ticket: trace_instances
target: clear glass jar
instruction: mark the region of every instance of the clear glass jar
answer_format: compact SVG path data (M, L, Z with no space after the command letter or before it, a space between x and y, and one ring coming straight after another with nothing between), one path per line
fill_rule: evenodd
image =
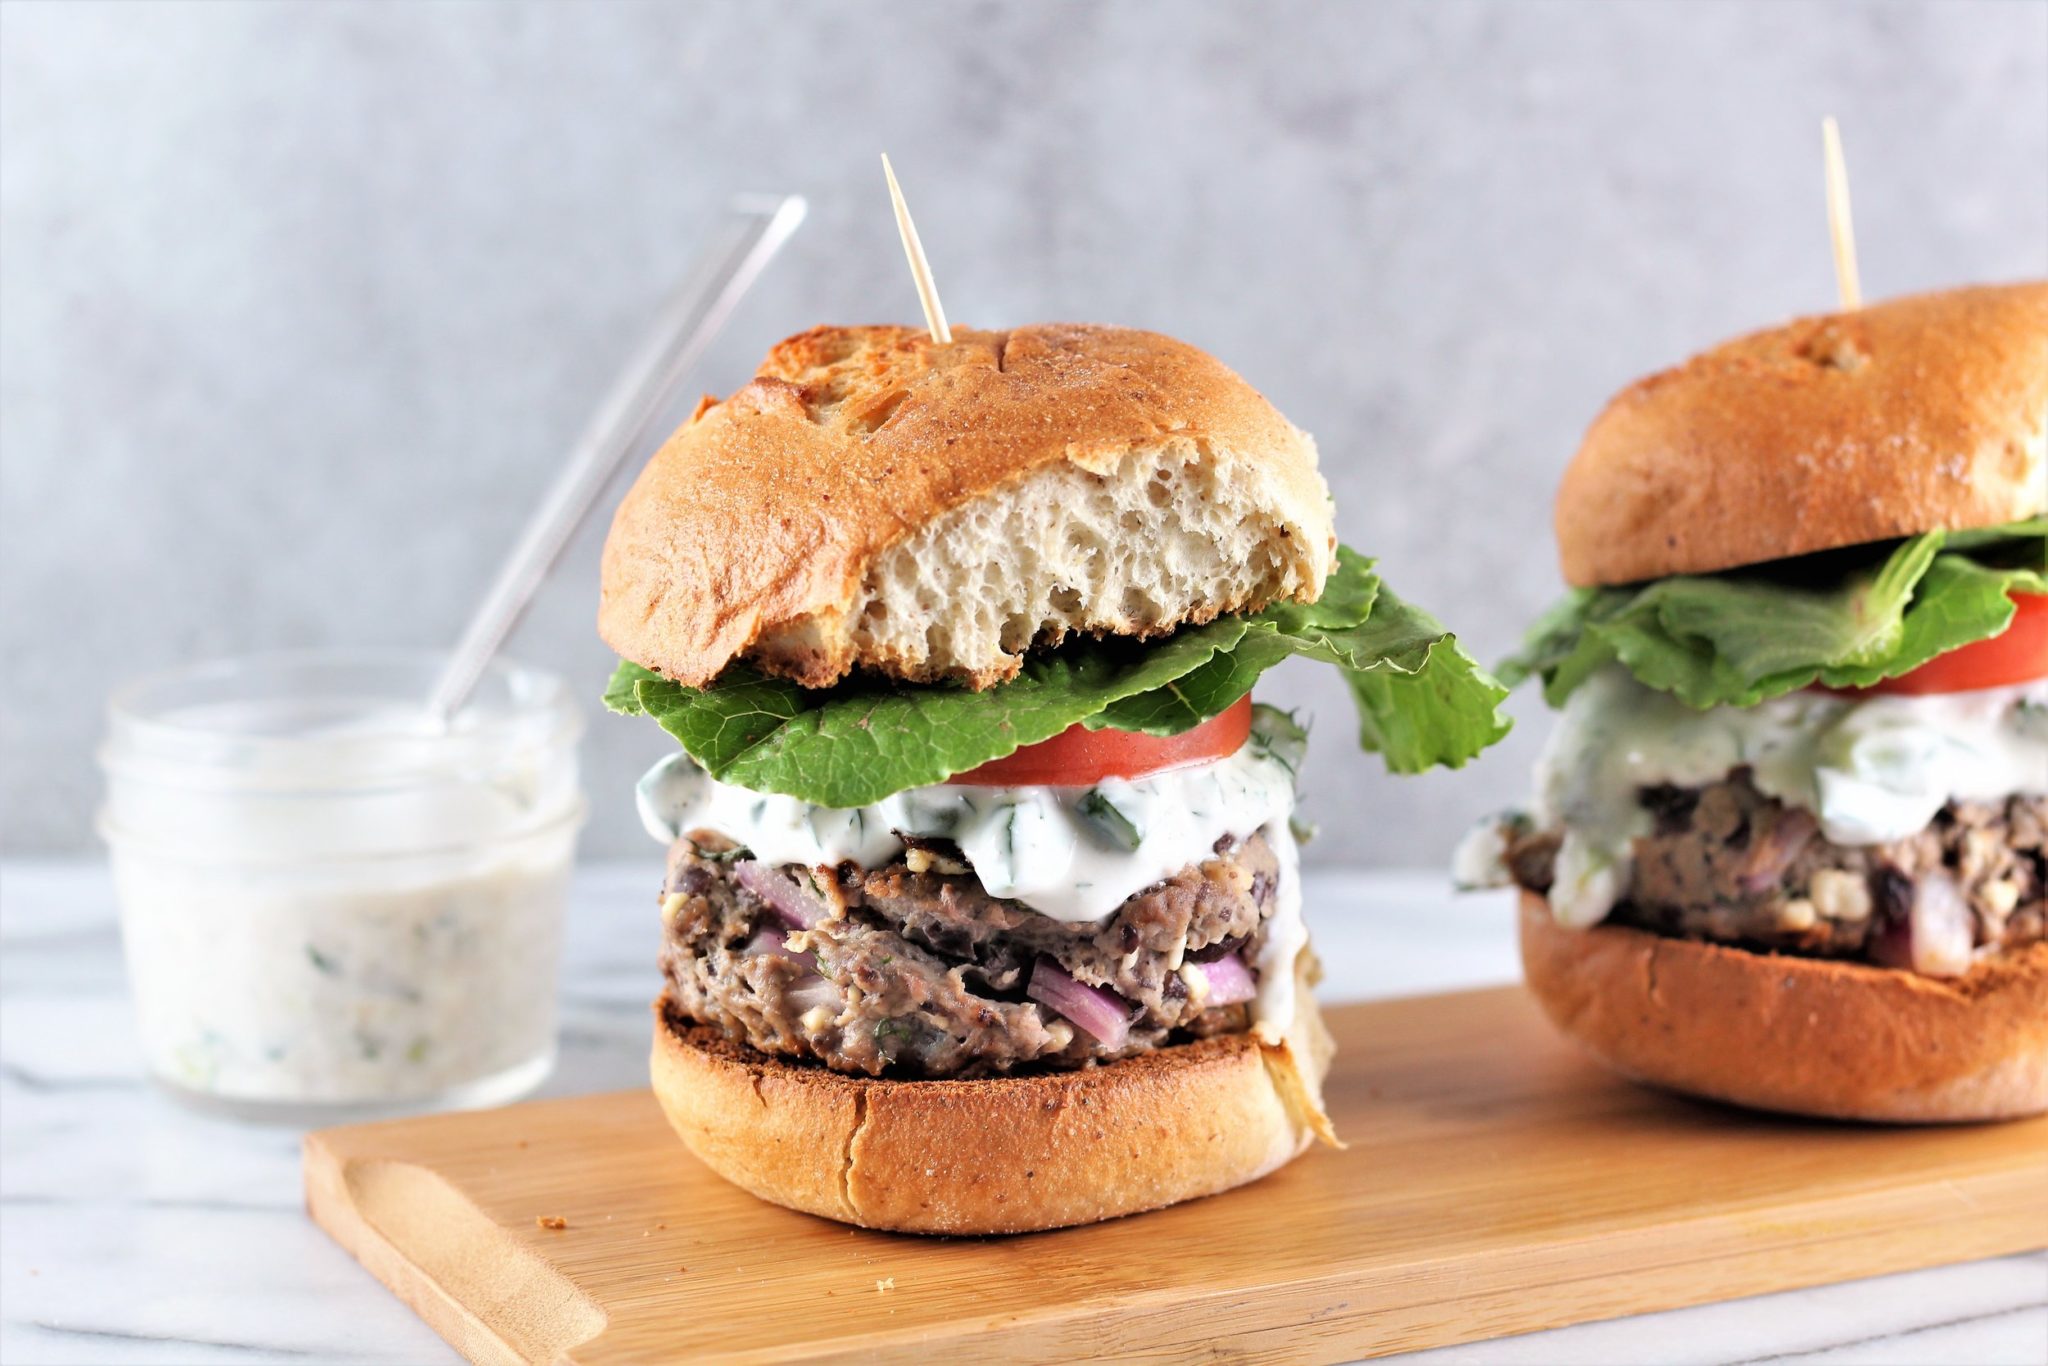
M485 673L474 698L445 729L428 722L422 706L443 659L431 653L340 651L251 657L192 668L131 684L112 697L102 762L108 787L99 827L110 848L138 1026L152 1074L181 1099L244 1117L303 1123L502 1103L538 1086L554 1065L561 925L574 846L585 811L576 762L582 719L559 678L501 661Z

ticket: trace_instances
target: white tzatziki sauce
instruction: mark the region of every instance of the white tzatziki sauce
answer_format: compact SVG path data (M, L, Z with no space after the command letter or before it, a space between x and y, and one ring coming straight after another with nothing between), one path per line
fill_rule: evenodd
M1127 779L1106 779L1092 786L992 786L941 784L908 789L864 807L826 808L789 795L760 793L716 780L681 752L662 759L639 781L637 803L648 833L666 845L689 831L716 832L771 865L883 867L905 854L904 837L952 840L989 895L1018 902L1066 924L1104 920L1134 894L1212 855L1218 839L1263 833L1280 867L1275 906L1257 964L1260 988L1253 1016L1261 1034L1284 1030L1294 1011L1294 960L1304 945L1296 845L1288 822L1295 806L1295 773L1306 737L1280 712L1260 707L1248 742L1229 757Z
M321 1119L416 1107L505 1101L544 1078L555 1054L555 983L567 886L583 805L575 756L581 724L561 682L503 663L487 673L477 699L444 724L429 724L417 704L440 666L433 656L285 656L178 678L166 706L116 705L103 761L109 780L99 825L109 843L138 1027L153 1073L182 1097L251 1117Z
M1617 666L1589 678L1568 700L1537 765L1534 819L1540 828L1563 830L1549 902L1559 923L1580 928L1603 920L1630 881L1632 841L1651 832L1653 820L1637 798L1642 788L1665 784L1691 788L1719 781L1745 766L1759 792L1814 813L1826 838L1839 845L1870 845L1905 838L1925 828L1948 802L2048 792L2048 681L1950 694L1844 697L1816 691L1794 692L1751 707L1692 708L1668 694L1646 687Z
M523 847L474 858L469 868L389 881L307 873L280 878L247 871L233 877L123 852L114 861L123 903L135 908L123 918L139 1025L157 1075L191 1091L230 1098L332 1103L425 1097L553 1055L555 1022L554 984L574 825Z

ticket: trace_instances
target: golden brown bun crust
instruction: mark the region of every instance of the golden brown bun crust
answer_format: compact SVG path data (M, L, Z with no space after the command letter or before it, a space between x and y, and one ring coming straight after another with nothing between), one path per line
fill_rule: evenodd
M1620 584L1679 574L1704 573L1933 530L1982 527L2028 518L2048 510L2048 463L2044 463L2044 422L2048 422L2048 281L1952 290L1901 298L1855 312L1808 318L1732 341L1627 387L1594 422L1561 484L1554 519L1564 577L1575 586Z
M1227 1190L1270 1173L1304 1151L1314 1134L1293 1114L1270 1072L1270 1051L1246 1035L1220 1036L1081 1071L970 1081L893 1081L848 1077L814 1066L789 1064L731 1042L714 1029L679 1020L657 1001L651 1081L666 1116L692 1152L721 1176L764 1200L850 1224L906 1232L954 1234L1015 1233L1099 1221Z
M1046 324L1000 332L956 331L949 346L904 327L817 327L773 348L756 378L723 402L707 401L649 462L619 508L603 553L599 634L622 656L687 684L701 685L760 643L760 665L810 686L826 686L859 664L923 681L928 675L889 657L865 658L846 641L865 576L886 551L962 507L1052 467L1069 465L1105 477L1130 455L1166 447L1228 452L1236 467L1251 467L1289 527L1280 533L1287 594L1313 600L1329 563L1330 545L1285 546L1288 537L1330 542L1328 501L1311 442L1239 376L1199 349L1150 332L1079 324ZM1015 672L1014 662L992 670L977 662L964 672L976 687ZM1266 605L1253 601L1202 604L1187 620Z
M1522 893L1521 950L1527 984L1555 1024L1601 1062L1631 1078L1661 1087L1759 1109L1848 1120L1925 1123L2013 1118L2048 1111L2048 942L1986 959L1961 979L1942 979L1867 965L1757 953L1608 925L1582 931L1558 927L1542 897Z

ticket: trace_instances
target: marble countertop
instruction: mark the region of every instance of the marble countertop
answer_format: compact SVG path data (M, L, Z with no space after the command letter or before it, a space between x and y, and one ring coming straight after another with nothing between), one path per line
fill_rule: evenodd
M241 1126L185 1112L144 1081L120 964L111 883L98 862L0 864L0 1359L9 1363L452 1362L443 1342L309 1222L302 1210L297 1132ZM1446 1349L1411 1359L1448 1362L2048 1362L2048 1253L2036 1253ZM1450 899L1436 873L1311 874L1310 900L1332 1001L1510 982L1516 977L1508 908L1497 896ZM586 866L575 884L567 943L561 1064L543 1095L642 1085L655 930L646 895L659 870L653 862Z

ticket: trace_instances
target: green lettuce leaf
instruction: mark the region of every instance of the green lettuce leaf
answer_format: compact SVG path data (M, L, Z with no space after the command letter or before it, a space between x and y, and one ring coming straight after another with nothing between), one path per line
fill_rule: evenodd
M2012 592L2048 592L2048 518L1972 533L1931 533L1904 540L1881 559L1833 569L1824 579L1764 571L1666 578L1635 586L1574 591L1537 621L1520 651L1497 670L1510 687L1531 676L1541 677L1546 700L1558 707L1593 671L1616 661L1649 687L1672 693L1693 707L1745 706L1817 683L1832 687L1860 687L1903 674L1942 654L2002 632L2013 618Z
M1382 651L1383 667L1346 666L1346 676L1359 717L1361 748L1382 754L1389 769L1399 773L1418 773L1437 763L1457 768L1508 734L1512 722L1497 710L1510 691L1485 671L1431 615L1385 592L1369 620L1357 629L1357 648Z
M933 784L1078 725L1178 734L1220 713L1248 692L1261 672L1296 654L1344 668L1359 706L1362 743L1400 773L1463 763L1505 733L1509 724L1496 710L1505 693L1433 618L1388 593L1366 559L1340 547L1337 565L1317 604L1276 604L1257 614L1225 616L1154 642L1078 640L1028 659L1016 679L979 692L952 685L909 686L860 677L825 690L807 690L736 663L705 689L688 688L631 663L621 663L604 697L612 711L652 716L713 776L753 790L784 793L826 806L861 806L910 787Z
M1124 699L1083 720L1092 730L1107 727L1158 735L1176 734L1211 718L1246 694L1262 672L1297 652L1337 663L1337 638L1362 626L1385 591L1369 560L1340 545L1336 565L1321 597L1315 604L1277 603L1244 621L1247 629L1229 650L1219 652L1203 665L1159 688ZM1359 667L1369 667L1375 660L1359 659Z

